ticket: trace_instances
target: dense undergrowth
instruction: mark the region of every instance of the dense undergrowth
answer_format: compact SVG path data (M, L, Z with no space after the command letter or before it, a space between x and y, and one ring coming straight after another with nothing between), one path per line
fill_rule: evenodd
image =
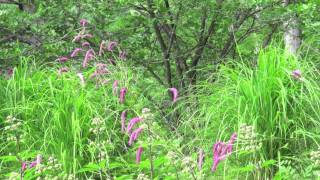
M31 58L24 58L11 77L1 77L0 102L1 145L0 152L0 179L10 178L17 179L22 175L27 179L45 178L70 179L76 178L81 179L199 179L285 179L298 178L311 179L317 176L319 163L318 158L320 98L318 71L306 61L299 61L285 54L280 49L270 49L260 54L254 67L241 62L223 65L215 76L199 83L197 93L179 97L177 102L171 102L166 89L153 86L138 68L130 68L123 62L118 62L117 66L110 66L104 82L90 77L96 68L88 68L83 74L85 81L84 85L76 69L70 67L68 72L58 73L59 65L49 64L40 66ZM216 170L212 173L213 159L213 145L220 140L226 142L234 132L237 136L233 149L219 163ZM135 116L144 118L138 125L143 129L136 141L129 147L128 142L130 137L121 128L121 114L127 109L126 123ZM37 156L41 156L41 163L33 168L29 163L25 169L21 164L35 161ZM124 102L119 101L119 92L122 87L127 87ZM141 161L136 160L136 151L142 147ZM172 116L180 116L179 122L169 122ZM160 109L154 104L164 101L167 104ZM204 155L203 165L199 163L199 152ZM292 75L294 69L299 69L302 73ZM116 88L114 84L115 80L120 81ZM153 92L151 98L146 91Z

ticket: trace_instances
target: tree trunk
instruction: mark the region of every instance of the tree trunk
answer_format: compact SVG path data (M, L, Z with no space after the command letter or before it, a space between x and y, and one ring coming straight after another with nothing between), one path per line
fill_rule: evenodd
M288 53L295 56L297 55L297 52L301 44L301 40L300 37L301 31L299 28L299 20L296 14L292 14L290 18L285 22L284 23L284 38L285 48ZM289 5L291 3L290 0L284 0L283 3L285 7Z

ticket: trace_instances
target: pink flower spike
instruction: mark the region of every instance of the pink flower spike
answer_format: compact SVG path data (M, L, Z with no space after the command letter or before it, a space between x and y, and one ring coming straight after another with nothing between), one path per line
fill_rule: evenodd
M13 68L8 68L7 70L7 74L9 77L13 77L12 76L14 72Z
M84 38L92 38L94 36L91 34L85 34L81 37Z
M113 91L113 93L116 97L117 93L118 87L118 82L119 84L118 80L115 80L112 87Z
M43 157L39 154L38 153L36 160L37 165L41 164L42 158Z
M120 91L119 103L120 102L122 105L125 101L125 96L127 92L127 88L122 88Z
M205 157L203 149L200 149L198 157L198 169L201 170L203 165L204 157Z
M298 69L294 70L293 69L291 76L296 79L300 79L302 76L302 74L300 70Z
M29 168L33 168L34 167L37 165L36 161L34 161L30 163Z
M56 60L59 61L61 63L68 61L70 59L67 57L60 57Z
M119 57L121 60L125 60L126 58L126 52L124 51L120 51L119 53Z
M131 146L134 140L135 134L135 132L132 132L129 139L128 145Z
M85 19L81 19L80 21L80 25L84 27L88 24L88 21Z
M72 52L70 56L70 57L74 57L78 55L77 54L81 51L83 50L80 48L75 48Z
M23 173L27 168L27 166L26 162L23 161L21 165L21 169Z
M131 131L134 125L139 122L142 121L142 118L138 117L136 117L130 120L126 129L127 132L130 136L131 132Z
M109 43L107 49L108 51L112 52L114 47L117 46L117 42L113 41L112 41L110 42Z
M87 66L89 61L94 57L94 53L93 49L89 49L86 53L83 63L83 68L86 68Z
M122 112L121 115L121 131L124 132L125 132L125 123L127 116L127 110L126 110Z
M66 67L63 67L58 70L58 74L61 75L64 73L69 71L70 70Z
M228 155L232 153L232 147L237 137L237 134L235 133L234 132L230 139L228 144L226 144L222 142L218 142L214 144L213 149L213 165L211 169L212 172L216 171L216 169L220 161L224 160L227 156Z
M108 59L109 63L110 63L115 66L116 65L115 61L111 58Z
M99 56L103 55L101 54L103 53L104 53L105 46L104 48L105 43L103 40L100 44L99 52Z
M72 41L72 42L76 42L81 41L79 40L83 38L84 37L80 34L76 35Z
M99 63L96 65L96 69L95 72L89 77L92 78L93 78L97 76L103 75L109 73L109 72L106 67L107 67L107 64Z
M173 87L174 88L169 88L169 92L171 93L172 100L174 104L177 100L178 96L178 90L177 89Z
M78 78L79 76L81 86L84 87L85 83L85 81L84 77L82 73L77 73Z
M90 43L88 42L83 42L82 45L82 47L90 46Z
M141 157L143 150L144 149L140 146L137 151L136 154L136 163L139 164L141 160Z
M144 128L140 127L133 132L134 134L133 140L135 140L133 141L137 140L137 138L138 138L140 133L141 133L143 129Z

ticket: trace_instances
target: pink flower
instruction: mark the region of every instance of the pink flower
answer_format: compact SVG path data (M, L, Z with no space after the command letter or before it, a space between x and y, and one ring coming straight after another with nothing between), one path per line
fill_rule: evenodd
M137 139L140 133L142 132L143 128L139 127L141 128L139 128L132 132L131 136L130 134L129 143L128 141L129 146L131 146L133 142Z
M84 27L88 24L88 21L85 19L81 19L80 21L80 25Z
M126 52L124 51L120 51L119 54L119 58L123 60L126 59Z
M77 54L81 51L83 50L80 48L75 48L72 52L70 56L70 57L74 57L78 55Z
M198 157L198 168L199 170L202 169L204 157L205 157L203 149L200 149Z
M59 61L61 63L68 61L70 59L67 57L60 57L56 60Z
M82 47L90 46L90 43L88 42L83 42L82 45Z
M229 144L226 144L222 142L218 142L214 144L213 149L213 165L211 169L211 170L213 173L216 169L220 161L224 160L227 156L228 155L232 153L232 147L237 137L236 133L234 133L231 137L229 141Z
M81 41L79 40L83 38L84 37L80 34L76 35L72 41L72 42L76 42Z
M94 36L91 34L85 34L81 37L84 38L92 38Z
M8 68L7 70L7 74L9 77L13 77L12 76L14 72L13 68Z
M118 80L115 80L112 87L113 89L113 94L116 95L117 95L118 83L119 83Z
M101 54L103 53L104 53L105 46L104 48L105 43L103 40L100 44L99 52L99 56L103 55Z
M109 72L106 67L108 65L101 63L99 63L95 66L97 66L95 72L92 74L90 78L91 78L102 75L109 73Z
M66 67L63 67L58 70L58 74L61 75L64 73L69 71L70 70Z
M27 168L27 166L26 162L23 161L21 165L21 169L23 173Z
M40 164L41 163L41 159L42 159L40 154L38 154L35 161L32 161L29 166L29 168L32 168Z
M110 42L109 43L107 49L108 51L112 52L114 47L117 46L117 42L113 41L112 41Z
M302 76L302 74L300 70L298 68L297 70L293 70L291 76L296 79L300 79Z
M120 90L120 94L119 101L120 103L124 103L125 101L125 96L127 92L127 88L123 88Z
M36 160L37 165L39 165L40 164L42 160L42 156L39 154L38 153Z
M115 61L111 58L108 59L109 63L110 63L115 66L116 65Z
M84 77L82 73L77 73L77 77L78 76L80 80L80 83L83 87L85 85L85 81Z
M171 93L172 100L174 104L177 100L178 96L178 90L175 88L169 88L169 92Z
M134 125L139 122L142 121L142 118L138 117L136 117L130 120L126 129L126 130L129 135L131 135L131 131Z
M125 123L127 115L127 110L126 110L122 112L121 115L121 131L124 132L125 132Z
M94 56L94 54L95 54L93 49L89 49L86 53L83 63L83 68L87 67L88 63Z
M143 150L144 149L140 146L137 151L136 154L136 163L139 164L141 160L141 157Z

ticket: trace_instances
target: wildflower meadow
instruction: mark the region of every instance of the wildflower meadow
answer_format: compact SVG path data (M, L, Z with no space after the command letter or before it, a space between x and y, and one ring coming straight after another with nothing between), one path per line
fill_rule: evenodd
M199 0L158 0L72 1L0 0L0 179L16 180L80 180L84 179L131 180L243 180L320 179L320 84L319 37L320 3L315 0L305 1L215 0L211 1Z

